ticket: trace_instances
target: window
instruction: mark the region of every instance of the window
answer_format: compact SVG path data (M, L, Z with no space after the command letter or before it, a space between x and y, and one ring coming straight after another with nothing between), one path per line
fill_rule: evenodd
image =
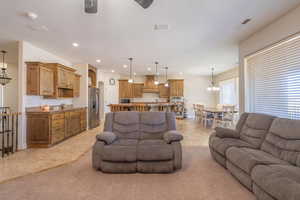
M219 99L220 97L220 104L223 104L236 105L238 109L238 96L239 98L238 89L238 85L239 79L237 78L233 78L235 79L230 79L225 81L221 81L219 84L220 88Z
M247 58L246 59L246 73L247 81L246 85L248 89L248 110L251 112L255 112L271 114L279 117L295 119L300 119L300 36L299 36L283 42Z

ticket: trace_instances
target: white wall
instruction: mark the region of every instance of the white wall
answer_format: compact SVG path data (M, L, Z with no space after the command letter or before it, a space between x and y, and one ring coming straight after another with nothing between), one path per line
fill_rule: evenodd
M117 73L114 73L104 72L100 70L97 70L97 87L98 85L98 81L100 81L104 82L104 113L106 113L110 111L109 107L107 105L111 104L115 104L119 103L119 87L118 80L120 79L121 75ZM116 79L115 80L116 85L111 85L110 86L109 81L112 78Z
M210 77L208 76L199 76L188 75L184 76L184 94L187 111L188 116L191 117L194 115L193 110L193 104L198 103L200 103L208 107L213 107L215 106L215 102L214 93L209 92L207 91L207 87L209 87L210 83Z
M76 98L73 99L73 105L76 107L88 107L88 64L75 64L74 66L73 64L73 68L77 70L76 73L77 74L81 75L80 82L80 96Z
M241 112L245 111L245 88L244 65L244 61L245 57L265 48L273 44L275 44L291 36L300 32L300 6L292 10L285 15L281 17L263 29L254 34L250 37L240 43L239 48L239 58L240 66L239 70L240 80L240 108Z

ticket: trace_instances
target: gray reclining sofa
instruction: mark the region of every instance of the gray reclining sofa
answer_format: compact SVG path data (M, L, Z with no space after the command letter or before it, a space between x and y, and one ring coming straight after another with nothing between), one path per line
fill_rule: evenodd
M209 145L212 156L218 163L224 167L247 188L255 194L258 200L300 200L300 120L294 120L284 119L262 114L248 113L244 113L241 117L237 125L235 130L220 128L216 128L216 131L210 136Z
M182 153L180 141L183 139L182 135L176 131L176 122L174 113L158 112L118 112L106 114L104 132L96 136L96 142L93 147L92 162L94 168L108 173L133 173L137 172L146 173L169 173L181 168L182 162Z

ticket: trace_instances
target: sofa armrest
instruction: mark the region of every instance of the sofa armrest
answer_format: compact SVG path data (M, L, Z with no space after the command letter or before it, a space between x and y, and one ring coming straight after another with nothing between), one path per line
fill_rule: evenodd
M235 130L226 128L218 127L215 128L216 134L216 136L222 138L240 138L240 137L239 133Z
M164 132L163 139L169 144L171 144L173 142L177 142L182 140L183 138L183 137L178 131L174 130L170 131L169 131L165 133Z
M104 132L96 136L96 139L99 141L101 141L108 145L113 143L117 138L117 136L112 132Z

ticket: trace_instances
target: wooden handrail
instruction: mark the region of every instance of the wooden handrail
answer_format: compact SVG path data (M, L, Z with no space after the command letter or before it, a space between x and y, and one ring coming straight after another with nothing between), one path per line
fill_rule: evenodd
M15 116L23 114L20 112L16 112L14 113L9 113L1 114L0 112L0 117L3 116Z

